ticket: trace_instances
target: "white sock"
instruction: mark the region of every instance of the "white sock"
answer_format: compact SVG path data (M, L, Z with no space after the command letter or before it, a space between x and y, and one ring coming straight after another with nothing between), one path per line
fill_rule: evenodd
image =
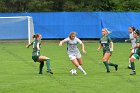
M80 66L76 67L82 72L84 73L85 76L87 74L84 69Z
M130 57L129 60L129 67L131 67Z

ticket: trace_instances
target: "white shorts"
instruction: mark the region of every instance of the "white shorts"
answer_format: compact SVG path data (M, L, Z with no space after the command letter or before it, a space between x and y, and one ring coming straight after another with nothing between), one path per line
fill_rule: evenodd
M81 54L79 53L75 53L77 54L69 54L70 61L71 60L77 59L81 58Z
M136 53L136 49L132 49L131 52L132 53Z

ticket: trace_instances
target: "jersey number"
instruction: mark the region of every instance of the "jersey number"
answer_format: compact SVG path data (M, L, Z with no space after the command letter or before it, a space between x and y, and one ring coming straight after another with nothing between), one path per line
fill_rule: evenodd
M35 42L33 42L33 48L35 48Z

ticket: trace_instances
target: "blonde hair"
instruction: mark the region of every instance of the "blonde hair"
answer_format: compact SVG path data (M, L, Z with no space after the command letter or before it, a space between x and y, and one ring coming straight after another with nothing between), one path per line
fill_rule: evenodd
M101 29L104 30L108 33L106 34L108 34L112 33L106 28Z
M69 37L70 39L72 35L75 35L75 37L77 33L75 32L70 32Z

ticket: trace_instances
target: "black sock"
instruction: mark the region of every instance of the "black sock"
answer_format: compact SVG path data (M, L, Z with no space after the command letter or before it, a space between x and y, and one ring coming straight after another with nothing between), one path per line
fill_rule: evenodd
M107 72L110 72L108 63L105 61L103 62L106 68Z
M109 65L110 66L115 66L118 65L110 62Z
M135 66L134 62L131 62L131 68L134 72L135 70Z
M43 68L44 64L44 62L40 62L39 69L39 73L42 73Z

